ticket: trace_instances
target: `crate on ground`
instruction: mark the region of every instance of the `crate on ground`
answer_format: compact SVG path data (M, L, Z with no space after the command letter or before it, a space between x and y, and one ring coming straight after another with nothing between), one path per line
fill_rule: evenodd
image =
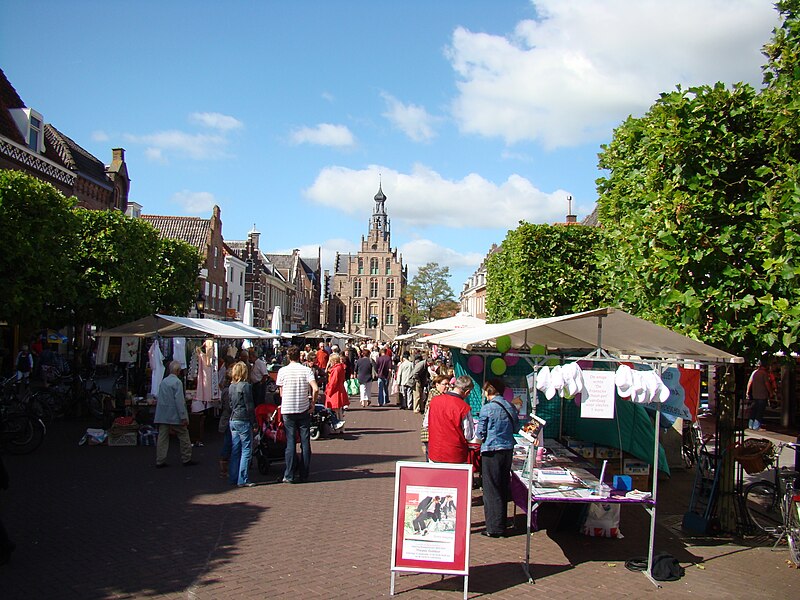
M139 425L129 417L118 417L108 431L108 446L136 446L138 442L139 430Z

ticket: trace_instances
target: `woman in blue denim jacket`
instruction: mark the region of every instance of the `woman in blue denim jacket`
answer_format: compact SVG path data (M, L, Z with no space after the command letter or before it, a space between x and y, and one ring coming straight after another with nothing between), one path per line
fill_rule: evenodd
M503 537L505 533L507 514L507 505L510 498L510 478L515 441L513 436L521 428L516 408L504 399L505 383L496 379L491 379L484 386L484 395L487 400L479 414L476 437L482 440L481 451L481 467L483 487L483 501L486 527L482 534L488 537Z

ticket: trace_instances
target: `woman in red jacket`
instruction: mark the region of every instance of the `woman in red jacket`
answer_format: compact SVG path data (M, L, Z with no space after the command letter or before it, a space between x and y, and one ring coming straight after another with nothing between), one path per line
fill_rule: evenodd
M341 359L341 355L337 353L332 353L328 360L328 382L325 391L326 396L325 405L333 410L338 420L343 424L343 410L345 406L349 406L349 397L345 387L346 375L346 368Z

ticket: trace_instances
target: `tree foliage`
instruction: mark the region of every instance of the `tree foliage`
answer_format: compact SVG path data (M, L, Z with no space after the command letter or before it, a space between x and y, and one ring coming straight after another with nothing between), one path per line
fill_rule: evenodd
M508 232L500 251L492 254L487 258L487 284L486 297L487 321L502 322L517 318L544 317L590 309L603 304L606 299L600 284L600 276L596 268L598 250L604 239L603 231L597 228L580 226L538 225L521 222L518 228Z
M609 173L598 181L600 221L610 241L600 263L617 303L634 313L747 357L795 349L800 329L800 297L798 255L800 251L800 189L798 185L798 40L797 1L779 3L785 21L765 50L769 62L764 68L766 87L761 93L744 84L727 88L721 83L663 94L643 118L630 118L615 131L612 142L602 149L599 165Z
M40 327L61 320L66 307L74 297L74 291L71 264L72 249L77 241L76 221L71 209L73 204L52 186L19 171L0 170L0 248L0 285L3 290L3 301L0 305L0 320L32 327Z
M159 240L159 246L157 259L158 267L154 273L152 287L154 297L153 304L155 312L172 315L185 315L192 306L197 294L197 275L201 262L201 256L195 247L181 240L165 238Z
M432 262L421 267L406 289L407 298L403 310L411 326L435 319L438 309L447 303L454 301L454 295L448 281L450 276L449 267L440 267L438 263Z

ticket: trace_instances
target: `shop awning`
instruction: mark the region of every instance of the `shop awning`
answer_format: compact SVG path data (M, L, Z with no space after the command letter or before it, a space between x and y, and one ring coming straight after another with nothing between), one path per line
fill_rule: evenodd
M156 335L163 337L210 337L222 339L271 339L279 337L269 332L245 325L241 322L235 321L221 321L205 318L196 318L159 315L155 315L142 318L133 322L100 332L96 335L103 337L150 337Z
M470 350L481 348L491 349L496 347L498 338L508 336L511 348L526 349L539 345L543 346L550 352L589 350L600 348L612 354L639 357L645 359L671 359L692 360L708 363L741 363L744 359L731 354L615 308L606 307L580 313L537 319L523 319L456 330L423 338L423 342Z

